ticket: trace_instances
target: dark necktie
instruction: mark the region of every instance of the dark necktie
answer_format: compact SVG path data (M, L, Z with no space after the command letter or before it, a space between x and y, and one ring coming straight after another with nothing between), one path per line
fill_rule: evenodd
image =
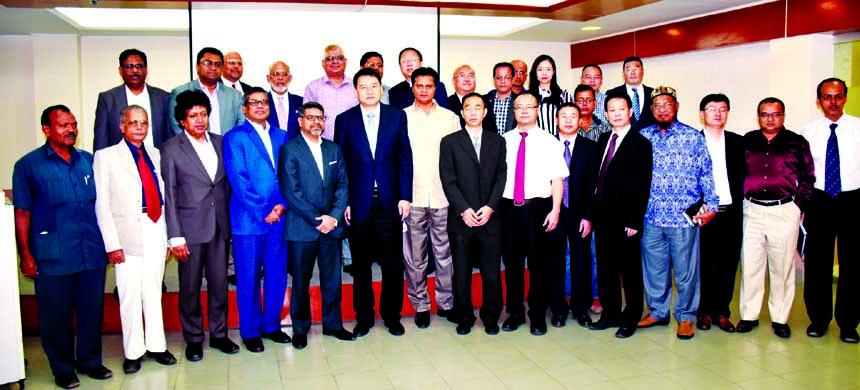
M138 158L137 164L143 187L146 207L146 212L148 216L153 222L157 222L161 215L161 210L159 194L156 185L155 180L150 169L145 160L142 149L138 149Z
M569 207L569 176L564 178L564 190L563 203L565 207ZM571 156L570 147L569 149L570 141L565 139L564 144L565 148L564 153L564 158L568 169L570 168Z
M607 170L610 163L614 154L616 146L617 134L613 134L611 139L607 153L600 170L598 180L596 191L596 194L598 201L603 202L603 192L604 182Z
M638 121L641 113L641 109L640 100L638 93L638 89L637 88L633 88L633 96L632 101L633 105L634 115L637 121Z
M834 198L841 192L841 178L840 165L839 150L835 131L838 125L837 123L830 123L830 131L831 129L826 148L825 171L825 192L829 195Z
M525 164L526 142L526 137L528 136L528 132L519 132L522 137L518 150L515 171L514 200L515 204L520 204L524 202L525 198L524 184L525 178Z

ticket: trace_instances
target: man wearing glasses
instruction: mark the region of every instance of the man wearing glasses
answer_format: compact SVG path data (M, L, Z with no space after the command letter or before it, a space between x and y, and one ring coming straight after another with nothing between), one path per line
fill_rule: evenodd
M289 93L289 86L292 79L289 65L281 61L277 61L269 66L269 72L267 76L267 80L270 86L270 91L268 95L270 111L270 115L268 121L272 126L280 128L287 131L290 139L294 138L300 134L298 118L296 111L302 105L303 97Z
M318 79L311 81L306 87L304 93L304 103L311 102L317 102L323 106L328 116L333 118L350 108L358 104L355 89L349 78L345 77L344 73L347 65L347 60L340 46L332 44L327 46L324 50L324 56L322 60L322 65L325 75ZM324 130L321 136L326 139L332 140L334 135L334 120L325 122Z
M166 91L146 84L146 78L148 73L147 64L147 55L143 52L134 48L125 50L119 54L119 72L124 84L100 93L99 92L94 129L93 148L94 152L117 143L124 139L119 127L119 111L132 104L142 106L150 116L150 130L144 142L149 148L158 148L175 134L170 129L170 96Z
M528 77L528 65L523 61L519 59L516 59L509 62L513 65L514 69L512 81L512 88L513 93L518 94L522 92L525 88L525 83Z
M245 118L242 111L242 94L231 88L222 88L221 82L221 71L224 64L224 57L220 50L210 47L205 47L199 51L197 55L196 68L198 79L176 87L171 92L169 112L173 113L176 105L176 97L182 92L189 90L202 90L209 99L212 113L220 113L220 115L213 115L209 117L209 133L225 135L228 131L244 122ZM181 134L182 130L175 118L171 117L171 127L174 135Z
M232 51L234 52L229 52L224 55L224 63L222 69L222 76L221 80L223 84L237 91L244 95L250 90L252 86L239 80L243 75L243 70L244 70L242 57L238 52Z
M795 257L799 226L803 218L803 212L810 198L815 180L812 156L806 139L784 127L785 105L779 98L767 97L759 103L757 112L760 129L748 132L744 137L747 171L744 186L744 211L742 255L742 275L740 291L740 308L741 320L735 329L740 333L747 333L759 325L759 316L765 289L765 275L769 274L770 288L768 303L774 334L781 338L789 338L791 333L787 322L795 295Z

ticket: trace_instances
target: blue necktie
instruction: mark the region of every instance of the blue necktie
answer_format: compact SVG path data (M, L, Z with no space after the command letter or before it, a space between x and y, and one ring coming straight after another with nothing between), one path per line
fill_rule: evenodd
M638 90L635 88L633 88L633 96L632 101L633 105L634 115L637 121L639 120L640 114L640 103L639 99Z
M565 207L569 207L569 176L564 178L564 188L563 203ZM569 170L571 158L571 153L569 148L570 142L569 140L565 140L564 143L565 150L564 153L564 157L566 164Z
M831 133L828 139L826 150L825 171L825 192L829 195L834 198L841 192L841 177L839 151L835 130L839 124L831 123L830 126Z

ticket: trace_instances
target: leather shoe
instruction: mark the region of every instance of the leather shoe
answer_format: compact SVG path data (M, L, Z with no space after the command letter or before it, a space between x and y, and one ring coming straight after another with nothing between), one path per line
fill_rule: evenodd
M414 320L415 324L418 328L423 329L428 328L430 324L430 311L417 312Z
M291 341L294 348L299 350L304 349L307 345L307 334L296 333L295 332Z
M615 327L619 327L620 326L616 323L610 322L601 318L596 322L591 323L588 327L591 330L604 330Z
M227 282L231 285L236 286L237 284L237 278L235 274L231 275L228 275L227 278Z
M747 333L751 331L755 328L759 326L759 320L752 320L750 321L746 320L742 320L737 324L736 331L738 333Z
M516 331L520 325L526 324L525 315L521 313L522 314L512 314L504 321L502 326L502 330L509 332Z
M350 341L355 340L355 336L344 328L342 328L337 330L333 330L323 329L323 336L331 336L343 341Z
M814 324L810 324L806 330L806 332L807 336L815 338L819 338L824 336L827 332L827 328L825 327L821 327L817 326Z
M717 326L723 331L729 333L733 333L737 330L736 329L734 325L728 317L723 316L719 316L717 322Z
M845 329L840 332L840 339L842 342L854 344L860 343L860 336L855 329Z
M438 308L436 313L438 317L447 318L453 314L453 309L449 309L447 310L439 308Z
M372 324L368 325L369 324L364 324L359 323L355 327L352 333L356 338L365 336L365 335L369 334L370 331L373 326Z
M203 351L202 342L191 342L187 344L185 354L186 360L193 362L202 360L203 356Z
M592 320L590 316L586 313L582 313L584 314L574 315L574 318L580 326L588 328L592 323Z
M154 360L159 364L167 366L176 364L176 360L172 353L167 350L161 352L151 352L147 351L146 356Z
M694 332L693 325L691 321L683 321L679 323L677 333L676 335L678 339L684 340L688 340L693 338L695 333Z
M284 344L289 343L291 340L290 336L281 330L280 329L273 332L267 333L262 333L261 337L269 339L275 343Z
M394 336L401 336L405 334L405 329L399 320L397 321L385 321L384 324L388 329L389 333Z
M65 389L71 389L79 387L80 383L79 379L75 373L60 375L55 376L55 384L59 387Z
M790 338L791 332L790 327L786 324L772 322L772 328L776 336L785 339Z
M125 358L122 365L124 374L133 374L139 372L141 368L141 363L143 359L142 355L139 359L129 359Z
M668 318L664 319L657 319L651 316L650 312L638 323L637 328L649 328L655 326L667 326L670 324L670 320Z
M239 352L239 346L226 336L225 337L217 338L210 339L210 348L217 349L223 353L228 354L234 354Z
M484 323L484 330L487 335L493 336L498 335L500 330L498 324L495 323L489 324Z
M541 336L546 334L547 332L547 327L545 321L542 321L542 323L538 323L532 322L531 326L530 327L530 334L534 336Z
M94 367L86 368L78 368L77 371L79 373L84 374L93 379L98 380L104 380L108 379L112 377L112 371L103 365L99 365Z
M456 333L459 335L468 335L471 331L471 325L464 323L462 323L457 325L456 329Z
M712 320L710 315L705 315L697 319L696 326L696 328L700 330L710 330L712 326Z
M263 352L265 348L261 338L259 337L251 337L253 338L243 339L243 343L245 347L249 352L258 353Z
M625 339L630 337L635 333L636 329L636 327L632 327L622 326L615 332L615 337L621 339Z
M566 315L564 316L559 316L553 315L551 319L551 324L553 327L560 328L564 327L566 323Z

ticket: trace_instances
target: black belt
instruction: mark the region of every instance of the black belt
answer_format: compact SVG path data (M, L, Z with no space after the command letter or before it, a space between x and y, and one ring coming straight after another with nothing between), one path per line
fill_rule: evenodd
M526 206L529 205L544 201L547 198L543 198L535 197L537 198L533 198L525 199L519 203L515 201L513 201L513 205L516 207Z
M789 203L794 201L794 196L788 196L777 200L757 200L753 198L748 197L745 199L754 204L767 207L776 206Z
M729 206L730 205L719 205L714 211L718 213L721 213L726 212Z
M374 187L372 196L375 197L379 197L379 193L378 188Z
M147 208L146 206L142 206L142 213L147 213Z

